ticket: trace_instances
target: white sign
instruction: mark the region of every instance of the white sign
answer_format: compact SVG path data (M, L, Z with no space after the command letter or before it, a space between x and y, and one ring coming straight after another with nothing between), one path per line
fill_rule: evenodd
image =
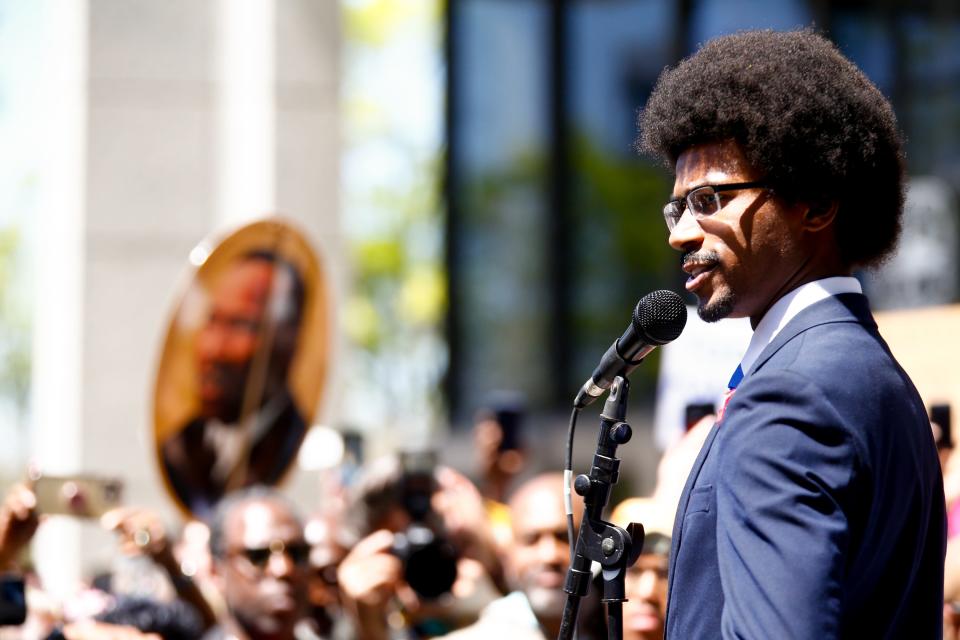
M746 349L752 335L749 319L727 319L714 323L706 323L699 318L694 307L688 307L688 321L682 335L676 340L662 348L654 423L654 441L662 451L680 440L685 431L685 409L690 403L709 403L718 406L730 379Z
M960 291L956 266L958 261L958 237L956 200L949 184L936 177L911 178L908 189L903 218L903 230L897 252L887 264L868 276L867 292L875 308L904 308L947 304L955 301Z

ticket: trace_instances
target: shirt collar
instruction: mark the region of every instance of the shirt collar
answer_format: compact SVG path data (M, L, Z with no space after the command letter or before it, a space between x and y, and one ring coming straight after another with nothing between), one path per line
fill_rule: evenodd
M781 297L767 312L756 327L748 347L741 361L741 367L745 374L749 373L752 367L763 350L796 315L806 308L826 298L847 293L862 293L862 287L856 278L844 276L837 276L814 281L804 284Z

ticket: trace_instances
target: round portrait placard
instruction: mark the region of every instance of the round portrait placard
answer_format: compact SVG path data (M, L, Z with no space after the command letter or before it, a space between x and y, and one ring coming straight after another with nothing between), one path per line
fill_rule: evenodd
M329 356L328 293L321 265L305 237L289 223L277 218L250 223L221 239L204 240L190 253L191 276L171 316L157 374L154 398L154 438L159 466L167 489L181 508L197 517L205 517L227 492L255 484L276 485L290 468L312 419L325 382Z

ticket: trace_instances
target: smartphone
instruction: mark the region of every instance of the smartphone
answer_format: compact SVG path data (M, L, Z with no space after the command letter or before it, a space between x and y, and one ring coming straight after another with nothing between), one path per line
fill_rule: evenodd
M498 449L500 451L517 450L521 448L521 432L524 416L523 410L512 409L501 409L496 412L496 418L501 427L502 433L502 437Z
M939 433L936 433L936 442L938 449L943 448L952 448L954 445L951 428L951 408L950 404L943 403L932 405L929 410L929 416L931 421L939 427Z
M27 615L27 608L25 598L25 588L23 576L14 575L2 575L0 579L0 626L19 626L25 622Z
M501 437L498 447L499 452L522 449L523 443L523 428L526 417L526 403L524 398L520 393L501 391L493 394L488 398L486 404L478 413L477 420L492 420L500 426Z
M701 419L708 415L716 413L716 409L713 403L689 403L684 410L684 418L685 430L688 431L694 427Z
M52 515L66 515L81 518L98 518L108 511L120 506L122 497L122 481L118 479L93 475L55 476L41 474L33 478L33 490L37 500L38 513Z

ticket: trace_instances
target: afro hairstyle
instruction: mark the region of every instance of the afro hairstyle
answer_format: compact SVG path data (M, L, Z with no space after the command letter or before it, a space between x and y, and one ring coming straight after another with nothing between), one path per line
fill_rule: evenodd
M901 137L891 105L872 82L828 40L809 29L786 32L750 31L715 38L675 67L664 70L638 120L638 150L659 157L672 171L681 152L695 145L733 139L741 146L748 160L782 199L822 206L837 202L836 237L842 261L849 266L876 266L892 253L900 232L904 197L904 160Z

